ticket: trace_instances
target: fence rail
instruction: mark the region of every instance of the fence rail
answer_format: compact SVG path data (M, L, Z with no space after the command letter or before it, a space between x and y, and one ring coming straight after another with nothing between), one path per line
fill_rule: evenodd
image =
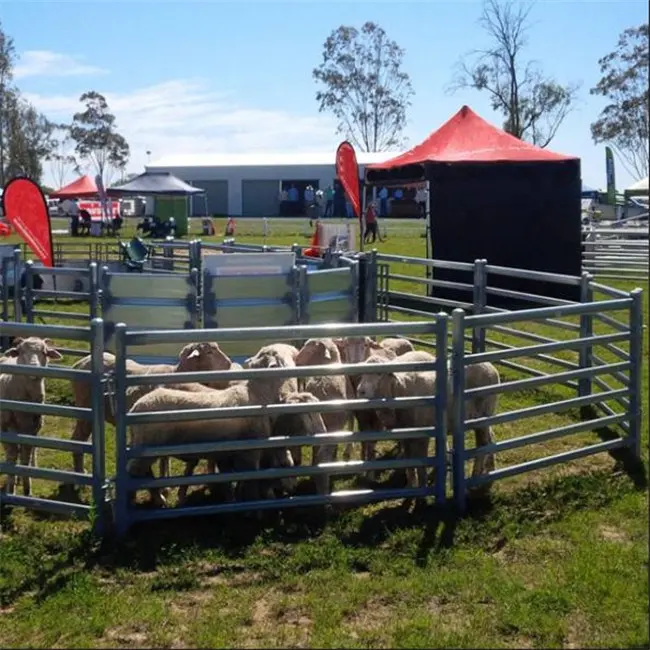
M101 313L107 322L93 317L88 328L35 323L35 317L57 319L62 312L34 309L42 299L70 299L68 289L38 290L32 278L43 269L27 262L25 288L16 285L15 313L21 316L20 298L24 298L28 323L3 323L3 336L37 336L89 343L92 365L90 372L54 366L39 370L0 363L0 373L37 374L45 378L92 382L92 409L3 399L0 408L91 421L93 434L90 444L14 431L0 433L1 442L92 455L93 473L86 475L50 467L36 468L3 462L0 473L91 487L104 529L108 525L104 410L107 376L103 371L102 355L108 333L114 341L116 358L113 411L116 427L116 468L114 478L113 521L121 535L135 522L211 513L286 508L338 502L362 503L393 498L436 497L441 503L451 497L462 511L469 491L504 478L597 453L627 448L640 457L642 337L641 289L630 293L596 282L589 272L576 277L505 268L480 259L471 264L371 253L352 256L328 254L321 262L303 258L300 247L262 247L190 242L186 247L162 246L159 273L124 275L89 267L47 269L55 279L83 275L93 290L80 294L87 299L97 295L96 307L90 306L86 320ZM182 373L136 376L126 375L126 358L164 347L175 352L184 344L205 341L258 348L266 341L304 342L308 338L400 335L433 352L436 361L420 364L391 362L364 366L364 374L436 372L434 393L321 402L129 412L126 394L135 387L201 382L359 375L356 364ZM179 422L211 421L217 431L223 419L296 416L301 414L376 411L400 412L431 408L430 426L404 426L398 415L391 429L328 431L291 437L276 435L240 440L176 441L172 444L129 444L127 428L152 424L161 427ZM435 451L398 459L336 461L318 456L313 466L236 467L230 472L155 478L129 474L131 464L169 457L217 457L298 447L317 449L390 441L399 443L428 438ZM205 506L144 509L130 505L131 491L209 484L311 479L329 488L316 494L224 502ZM227 256L243 252L293 257L277 288L266 276L217 274L194 266L212 246ZM332 477L345 476L360 481L364 474L401 468L415 473L433 470L430 483L398 489L329 486ZM125 324L129 308L150 309L152 299L159 309L191 305L206 323L206 313L215 327L183 329L179 322L164 324L161 317ZM243 328L260 317L223 320L224 309L246 304L246 314L255 314L262 297L290 305L290 323ZM486 413L472 411L472 404L519 391L562 389L543 404ZM492 286L491 282L500 275L579 288L580 302ZM570 451L551 449L534 459L513 457L515 451L582 436L606 426L616 431L616 439L589 443ZM38 508L66 514L88 516L92 507L32 496L1 495L3 504ZM508 438L497 435L473 446L466 443L468 433L525 421L526 434ZM490 362L503 374L497 385L466 385L468 372L478 364ZM561 426L535 425L536 417L579 410L583 421L568 420ZM467 282L440 281L427 272L433 269L459 270L467 275ZM493 299L506 296L527 302L527 308L513 312L494 305ZM436 298L436 289L462 289L468 300L459 302ZM172 281L182 287L173 306L164 293ZM3 274L21 261L18 255L3 258ZM10 318L11 298L3 290L3 317ZM506 457L506 464L496 469L492 456ZM245 259L234 255L226 265L238 265ZM469 462L475 463L473 475L466 475ZM450 323L444 310L454 309ZM394 320L405 316L418 321Z
M648 228L622 228L598 228L588 229L583 232L583 270L603 278L616 279L648 280L649 245Z

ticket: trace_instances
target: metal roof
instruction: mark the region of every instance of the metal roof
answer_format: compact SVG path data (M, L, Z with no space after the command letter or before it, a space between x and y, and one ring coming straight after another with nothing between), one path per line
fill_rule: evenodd
M231 167L264 166L272 167L281 166L331 166L335 165L335 150L324 153L295 152L291 153L277 153L261 152L257 153L189 154L182 154L165 156L146 165L146 169L193 167ZM382 162L398 155L401 152L357 152L357 160L360 165Z

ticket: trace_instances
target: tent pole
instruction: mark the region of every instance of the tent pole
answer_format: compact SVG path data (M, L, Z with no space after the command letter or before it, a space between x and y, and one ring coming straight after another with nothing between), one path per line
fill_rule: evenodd
M431 232L431 181L427 179L426 184L425 218L425 229L426 251L426 259L433 258L433 252L430 240ZM426 271L427 278L430 279L433 277L433 267L427 266Z

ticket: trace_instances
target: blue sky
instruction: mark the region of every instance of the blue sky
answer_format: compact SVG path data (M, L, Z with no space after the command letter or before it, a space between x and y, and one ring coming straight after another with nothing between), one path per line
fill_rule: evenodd
M503 119L491 110L487 97L475 91L444 93L458 58L469 50L488 44L477 22L482 4L474 0L402 2L315 2L299 0L293 2L145 1L0 0L0 19L20 54L15 83L40 109L53 119L68 121L79 105L78 96L90 88L105 94L132 149L131 171L141 171L150 149L152 159L175 154L220 152L289 151L324 151L335 148L341 138L335 134L334 120L318 113L311 71L320 62L322 43L331 31L342 24L359 26L366 20L376 21L406 50L405 69L410 75L415 93L406 131L411 146L419 142L465 104L498 126ZM604 104L587 92L599 80L598 58L613 49L621 30L649 20L646 0L586 1L539 0L534 7L527 54L560 82L582 82L579 104L561 128L549 149L582 157L582 181L597 188L605 185L604 147L592 144L589 127ZM621 189L632 181L619 162L616 167L617 186Z

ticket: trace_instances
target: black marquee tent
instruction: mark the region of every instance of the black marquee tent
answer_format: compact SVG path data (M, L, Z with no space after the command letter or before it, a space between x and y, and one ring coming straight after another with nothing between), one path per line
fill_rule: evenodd
M366 166L365 179L367 185L397 185L429 180L430 196L429 233L434 259L472 262L476 259L486 259L489 264L578 276L581 272L581 178L580 159L551 152L515 138L485 121L465 105L456 114L423 142L402 155L384 162ZM501 276L491 276L488 285L573 300L579 299L577 287ZM436 288L433 296L458 301L471 301L471 297L462 290ZM436 279L468 283L467 273L449 270L435 269ZM523 307L521 303L490 295L490 304L507 308Z

